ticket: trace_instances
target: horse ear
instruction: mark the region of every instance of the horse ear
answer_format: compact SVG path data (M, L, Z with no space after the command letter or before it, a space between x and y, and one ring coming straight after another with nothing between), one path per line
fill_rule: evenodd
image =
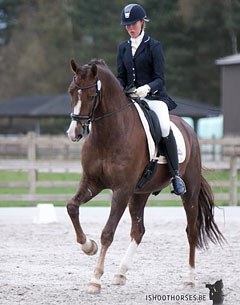
M77 73L78 67L78 66L74 59L71 59L70 63L72 71L75 73Z
M91 71L94 78L97 74L98 69L96 64L92 64L91 69Z

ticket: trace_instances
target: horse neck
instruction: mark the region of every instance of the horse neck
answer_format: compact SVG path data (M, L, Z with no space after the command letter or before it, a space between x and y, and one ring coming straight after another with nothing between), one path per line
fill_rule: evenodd
M129 110L131 106L124 108L130 102L126 96L120 88L119 90L115 90L115 93L111 95L103 90L102 94L100 98L99 104L95 112L95 118L100 118L93 123L92 130L99 140L105 139L104 140L105 143L108 138L111 142L115 137L115 140L117 136L119 140L126 131L127 126L126 126L129 119Z

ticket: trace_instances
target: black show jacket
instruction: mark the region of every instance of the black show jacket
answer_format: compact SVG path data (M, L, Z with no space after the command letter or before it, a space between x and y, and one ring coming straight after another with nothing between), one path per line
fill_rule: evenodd
M145 34L141 43L137 49L135 54L136 55L132 56L131 45L131 41L130 39L121 43L118 48L117 59L117 77L124 89L126 88L144 86L142 85L148 84L151 88L150 92L146 98L153 100L160 100L165 102L168 106L169 110L174 109L177 105L170 97L167 93L165 86L164 75L164 60L162 48L160 42L151 38L145 32Z

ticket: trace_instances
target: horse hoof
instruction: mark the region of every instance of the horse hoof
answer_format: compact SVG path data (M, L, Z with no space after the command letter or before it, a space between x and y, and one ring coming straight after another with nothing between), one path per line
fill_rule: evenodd
M97 243L93 240L88 240L84 243L86 244L82 244L82 247L81 247L84 253L90 256L95 255L97 253L98 249Z
M112 282L113 285L124 285L126 284L126 280L127 280L126 276L121 274L115 274L113 279Z
M89 283L87 289L87 293L92 294L99 294L101 290L101 284L93 283Z
M186 286L190 288L195 288L196 285L195 282L191 281L186 282L184 283L185 285Z

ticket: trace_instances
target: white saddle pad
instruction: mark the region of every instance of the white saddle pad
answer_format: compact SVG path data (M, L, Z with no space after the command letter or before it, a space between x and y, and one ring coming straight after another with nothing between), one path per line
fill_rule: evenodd
M167 162L166 158L165 157L160 155L158 158L156 157L157 151L153 138L152 138L148 122L140 106L136 103L134 103L135 106L137 110L146 134L148 144L149 154L150 161L157 158L158 159L157 163L162 164L166 164ZM178 154L179 162L180 163L184 162L184 161L186 157L186 148L183 136L181 132L177 126L172 122L171 123L171 128L175 137L177 145Z

